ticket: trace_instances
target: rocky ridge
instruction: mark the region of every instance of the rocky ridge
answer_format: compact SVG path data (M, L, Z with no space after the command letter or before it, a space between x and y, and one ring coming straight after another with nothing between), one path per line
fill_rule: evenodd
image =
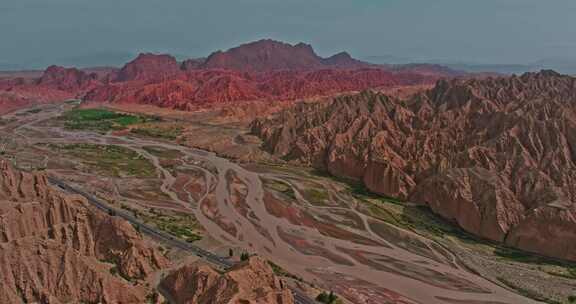
M436 213L455 222L465 230L484 238L552 257L576 261L576 113L576 79L549 71L518 76L472 80L439 81L433 89L406 100L401 100L373 92L335 98L325 103L302 103L269 119L259 119L252 123L252 131L263 139L267 150L287 160L311 165L328 170L332 174L362 181L371 191L428 205Z
M251 257L250 259L235 266L222 275L207 265L189 265L181 267L165 278L161 283L161 288L178 304L193 304L208 303L231 304L293 304L294 300L291 291L280 279L275 276L273 271L266 261L258 257Z
M14 170L7 160L0 160L0 298L9 303L31 302L52 303L144 303L154 292L145 284L145 279L153 272L168 265L168 261L154 248L148 245L129 223L92 209L82 197L64 194L50 186L44 173L28 173Z

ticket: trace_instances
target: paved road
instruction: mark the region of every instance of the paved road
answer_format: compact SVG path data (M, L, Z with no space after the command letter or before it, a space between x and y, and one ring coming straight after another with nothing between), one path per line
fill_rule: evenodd
M142 232L163 241L173 247L190 252L210 263L222 268L227 269L235 265L232 261L214 254L199 247L176 238L169 234L141 222L135 217L127 212L113 209L106 204L96 198L92 195L88 193L70 186L64 182L54 177L48 177L49 182L68 192L80 195L86 198L88 202L104 212L112 213L126 220L136 227ZM295 301L296 304L314 304L316 302L308 298L307 296L296 290L292 290Z

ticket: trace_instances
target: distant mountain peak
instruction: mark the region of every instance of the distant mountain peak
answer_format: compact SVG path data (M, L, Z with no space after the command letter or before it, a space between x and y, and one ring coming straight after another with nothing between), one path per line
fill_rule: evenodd
M141 80L148 80L159 77L163 78L175 75L180 71L180 66L175 57L165 54L140 53L135 59L125 65L119 72L116 81Z
M294 45L270 39L263 39L257 41L244 44L230 49L226 51L220 51L212 53L203 64L203 68L210 68L225 69L254 72L258 72L288 69L295 69L299 70L319 68L322 65L320 57L318 57L311 46L303 43Z
M352 57L349 53L345 52L341 52L329 57L322 60L323 64L327 65L331 67L344 68L363 68L373 66L373 65L356 59Z
M323 58L317 55L313 47L309 44L302 42L293 45L291 44L271 39L264 39L236 46L228 50L215 52L210 55L203 65L204 68L211 68L226 69L253 72L265 72L277 70L310 70L328 68L352 68L367 67L371 65L355 59L346 52L341 52L328 58Z
M352 59L352 56L347 52L344 51L340 52L330 57L331 58L337 58Z

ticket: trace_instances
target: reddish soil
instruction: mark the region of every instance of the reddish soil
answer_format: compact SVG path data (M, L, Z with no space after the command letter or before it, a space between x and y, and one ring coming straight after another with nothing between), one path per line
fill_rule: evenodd
M267 191L264 196L264 202L266 209L271 215L288 220L292 224L316 229L323 235L339 239L351 241L360 244L371 246L380 246L381 244L357 234L343 229L331 224L318 221L311 215L307 212L293 206L289 206L284 202L276 198Z
M308 270L318 276L322 277L329 285L334 292L343 296L354 303L373 304L423 304L393 291L363 280L348 276L344 274L334 272L318 270Z
M278 227L277 231L280 238L294 248L303 254L308 255L315 256L319 256L327 259L337 264L351 266L355 265L345 258L337 254L330 251L323 246L315 245L310 242L304 238L301 238Z
M209 219L216 224L223 230L227 233L234 237L238 236L238 231L236 227L233 223L229 221L222 215L218 209L217 203L213 195L210 195L204 199L201 203L200 207L204 215Z

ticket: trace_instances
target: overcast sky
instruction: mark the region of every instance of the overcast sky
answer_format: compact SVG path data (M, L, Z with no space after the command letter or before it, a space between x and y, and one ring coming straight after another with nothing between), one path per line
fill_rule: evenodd
M360 58L390 55L409 59L476 62L483 63L527 63L547 58L576 58L576 0L206 0L0 0L0 64L26 65L31 66L52 63L69 64L77 62L121 60L141 51L166 52L181 56L199 57L208 55L213 50L229 48L240 43L262 38L270 38L292 42L306 42L312 44L320 55L329 55L343 49Z

